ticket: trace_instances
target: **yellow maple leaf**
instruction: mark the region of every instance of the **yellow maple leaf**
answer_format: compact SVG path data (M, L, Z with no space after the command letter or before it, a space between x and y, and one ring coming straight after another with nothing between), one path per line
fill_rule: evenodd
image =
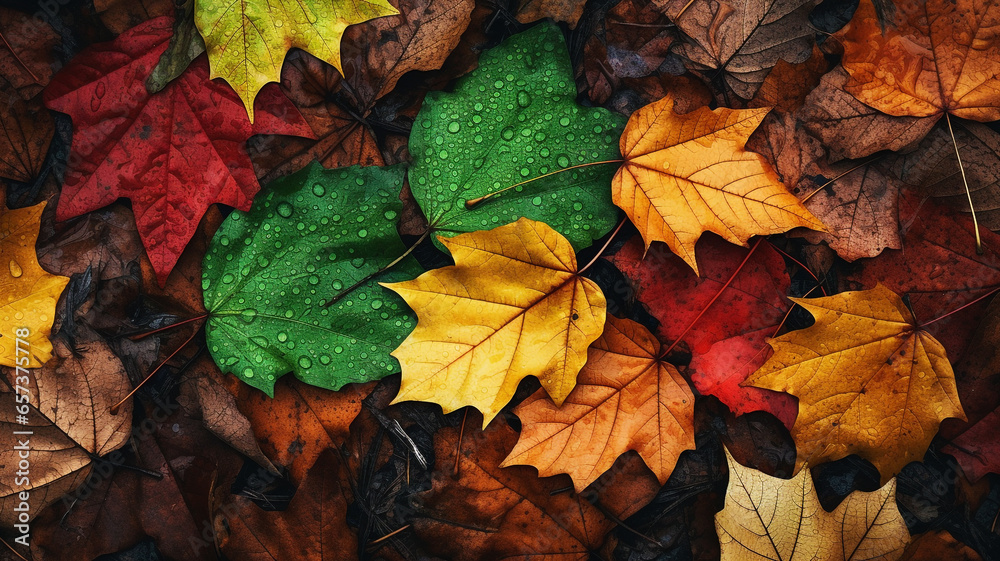
M428 271L415 280L382 285L398 293L418 315L417 327L392 354L400 361L402 372L401 386L394 403L410 400L438 402L446 413L471 404L482 412L484 428L513 396L518 384L525 376L536 376L555 402L561 404L573 389L578 374L587 359L587 347L600 336L605 322L606 300L597 284L578 275L574 249L564 237L544 223L522 218L516 222L490 230L437 239L451 252L456 265Z
M48 337L55 317L55 306L69 278L51 274L42 269L37 260L35 249L44 202L23 209L7 210L3 201L3 192L0 190L0 296L0 365L38 368L50 358L53 349ZM25 356L29 357L28 364L18 364L17 359Z
M590 348L587 362L579 375L576 386L561 406L556 406L540 389L519 405L514 412L522 421L522 431L515 447L503 462L503 466L519 464L536 466L541 477L564 473L570 474L579 493L613 465L619 455L635 449L664 485L682 451L694 448L694 397L687 383L674 366L660 359L660 344L648 330L634 321L609 316L602 335Z
M221 77L231 85L243 101L252 123L254 98L261 88L269 82L277 82L286 53L292 48L300 48L329 63L343 74L340 55L341 38L349 25L361 23L377 17L400 14L385 0L196 0L195 23L205 42L210 62L211 78Z
M816 319L814 326L786 334L770 341L775 354L743 384L792 394L799 399L799 412L791 432L798 449L797 466L812 465L856 454L872 462L881 474L883 483L900 471L908 462L921 460L941 421L949 417L966 419L957 393L954 375L943 346L919 326L898 295L879 284L875 289L843 293L822 298L792 300L810 312Z
M891 561L899 558L910 538L909 532L895 502L896 479L892 479L881 488L873 492L854 491L832 512L825 511L820 503L808 471L804 470L790 480L777 478L737 463L726 449L729 475L724 508L714 516L720 543L722 561L795 561L802 560L845 561L861 559Z
M673 112L674 100L670 95L638 110L630 117L620 142L624 163L613 179L613 201L626 212L641 234L647 249L653 241L663 241L698 273L694 246L704 232L714 232L732 243L744 245L751 236L781 233L800 226L825 231L824 226L780 182L776 174L761 155L744 150L746 140L767 114L768 108L742 110L701 108L681 116Z

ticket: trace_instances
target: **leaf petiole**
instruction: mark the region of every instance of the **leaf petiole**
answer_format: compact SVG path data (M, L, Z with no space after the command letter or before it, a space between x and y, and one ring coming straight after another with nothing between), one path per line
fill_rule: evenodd
M975 210L966 176L960 155L959 150L950 119L950 115L946 112L945 115L948 128L953 144L959 169L960 171L972 216L975 233L976 243L976 251L980 256L984 253L980 236L978 223Z
M576 169L598 165L623 163L625 159L618 159L614 160L609 160L579 164L543 174L539 176L517 183L474 199L467 200L465 203L465 208L470 211L483 202L499 194L514 188L554 175L564 172Z
M415 249L425 241L430 234L433 228L429 226L421 235L416 242L406 249L406 251L390 263L363 278L336 295L329 301L322 306L329 307L363 284L384 273L399 263L412 253Z

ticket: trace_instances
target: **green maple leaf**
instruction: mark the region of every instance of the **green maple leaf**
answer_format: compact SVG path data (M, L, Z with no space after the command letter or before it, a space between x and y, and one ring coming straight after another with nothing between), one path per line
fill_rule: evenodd
M195 23L205 42L209 57L212 78L222 77L231 85L243 101L253 123L253 101L258 91L269 82L279 82L281 67L288 49L298 47L334 66L343 74L340 57L340 41L348 25L364 22L377 17L400 13L385 0L196 0Z
M513 222L522 217L545 222L567 238L578 251L609 231L616 222L617 211L611 200L610 179L618 167L611 164L580 168L556 174L496 194L470 207L467 203L523 181L579 164L620 159L619 140L625 119L602 108L584 108L575 102L576 92L569 55L560 32L553 24L542 24L510 38L482 55L478 68L458 81L453 91L428 93L410 135L409 150L414 159L409 175L410 186L433 231L448 237Z
M303 382L335 390L348 383L378 379L399 369L396 359L389 355L415 326L415 317L400 297L378 285L378 281L409 280L422 272L412 257L404 260L376 278L367 278L405 251L395 227L403 206L397 197L405 173L402 167L356 167L328 170L314 162L303 170L270 183L268 192L257 197L249 213L234 211L216 232L204 259L203 285L205 306L209 314L205 333L212 356L223 371L231 373L272 396L275 379L290 371ZM363 283L327 307L329 300L364 279Z

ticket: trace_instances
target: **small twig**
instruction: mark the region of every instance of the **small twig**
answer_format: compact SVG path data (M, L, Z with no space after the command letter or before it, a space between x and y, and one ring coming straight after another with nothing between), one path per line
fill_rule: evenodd
M200 330L201 327L198 328L176 349L163 361L141 382L123 398L117 403L111 407L109 411L113 415L117 415L122 405L129 399L147 382L166 364L179 352L191 342Z

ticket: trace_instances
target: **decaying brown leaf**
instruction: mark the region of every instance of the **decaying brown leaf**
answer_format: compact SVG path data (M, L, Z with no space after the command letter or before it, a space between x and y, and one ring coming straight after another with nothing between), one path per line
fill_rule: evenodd
M0 176L23 182L31 182L40 174L54 131L54 122L51 115L37 97L27 101L22 100L7 80L0 76Z
M816 0L739 0L732 2L716 0L660 0L659 4L689 39L678 51L691 62L690 68L704 76L706 80L726 87L743 99L752 98L770 70L780 60L798 64L809 58L815 33L807 17L816 4Z
M32 518L62 495L72 490L86 478L93 464L92 458L102 456L119 448L127 441L131 433L131 403L127 401L117 416L108 410L132 389L123 365L96 333L85 333L81 330L76 349L72 349L62 337L53 338L53 356L42 368L33 370L28 377L12 368L3 368L3 374L10 388L2 393L3 411L0 421L4 427L4 442L0 464L15 467L18 463L18 451L15 447L19 439L30 442L30 478L4 478L0 484L0 518L9 527L18 514L12 510L18 503L17 492L30 491L29 512ZM17 393L30 395L30 411L26 414L28 425L15 422L15 394L13 390L17 385L22 387ZM14 431L34 431L33 435L16 435Z
M863 103L844 90L849 77L843 69L838 67L823 76L818 87L806 97L805 105L800 109L800 117L809 132L819 138L830 152L831 159L835 161L844 158L864 158L882 150L906 151L915 147L934 125L934 121L916 117L895 117L881 112Z

